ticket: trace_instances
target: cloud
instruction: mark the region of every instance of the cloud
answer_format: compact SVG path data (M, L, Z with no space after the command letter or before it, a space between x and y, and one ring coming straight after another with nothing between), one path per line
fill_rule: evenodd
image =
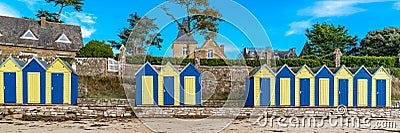
M394 9L399 10L400 10L400 1L398 2L396 2L393 6Z
M6 5L8 4L2 3L0 1L0 15L3 16L18 17L20 16L19 12L11 7L11 6Z
M26 4L29 9L33 12L35 12L35 8L33 7L38 3L36 2L41 2L41 0L19 0L17 1L22 2Z
M303 32L304 32L305 29L310 27L311 25L311 19L303 21L301 21L293 22L289 24L290 28L290 30L285 33L285 36L289 36L295 34L299 34Z
M64 23L79 25L81 26L82 33L82 37L85 38L90 38L91 35L96 32L96 30L93 25L97 22L96 21L97 17L95 15L86 13L78 12L67 12L63 14L62 15L62 20L66 22Z

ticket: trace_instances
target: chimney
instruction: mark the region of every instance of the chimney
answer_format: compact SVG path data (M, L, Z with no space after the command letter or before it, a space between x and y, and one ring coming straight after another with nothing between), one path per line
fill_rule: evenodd
M41 21L39 22L41 22L41 26L42 28L46 28L46 17L41 17Z
M222 52L223 55L225 50L224 49L224 45L222 45L224 44L220 45L220 48Z
M244 48L243 53L243 57L246 58L247 58L248 48Z

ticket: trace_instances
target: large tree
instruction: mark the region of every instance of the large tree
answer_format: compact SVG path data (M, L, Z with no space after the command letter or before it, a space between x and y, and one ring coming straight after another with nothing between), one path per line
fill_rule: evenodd
M219 18L223 17L222 16L218 10L209 7L210 4L209 4L208 0L169 0L183 7L187 10L185 12L187 16L185 18L187 22L187 27L186 27L172 14L171 13L167 7L162 7L162 8L166 13L167 15L171 17L173 21L175 21L180 29L184 31L188 34L190 35L198 32L199 33L207 39L209 39L215 37L218 32L218 28L219 22L223 20Z
M113 52L110 46L110 45L103 41L92 40L86 44L85 47L81 48L77 54L78 57L93 57L104 58L108 58L113 57Z
M46 21L60 23L61 23L63 22L57 19L57 14L55 13L50 12L46 10L41 9L36 12L38 13L34 15L37 17L40 21L41 17L45 17L46 19Z
M112 45L112 47L118 49L123 45L127 48L127 52L130 54L143 54L145 53L147 48L151 46L154 46L160 49L162 48L161 44L163 40L160 33L156 33L159 29L157 25L153 22L157 19L154 19L146 17L141 17L135 12L134 14L130 14L127 20L127 21L129 23L129 27L124 27L118 35L120 39L120 41L118 42L113 40L109 41Z
M396 28L392 27L393 28L386 28L383 30L377 30L369 32L364 39L363 38L360 44L360 51L361 55L378 56L398 56L400 48L400 28Z
M73 6L75 10L79 12L83 11L83 9L82 8L84 3L83 0L47 0L45 1L49 3L54 2L55 7L59 5L61 6L58 13L57 14L57 20L60 21L61 21L61 16L62 12L65 7Z
M328 24L325 22L321 24L319 23L314 24L311 29L307 29L305 34L309 40L308 43L310 45L309 48L311 49L311 53L317 56L324 58L331 57L331 56L336 48L340 48L343 54L347 54L345 55L351 54L353 54L349 52L354 50L356 47L358 39L358 37L349 35L348 30L348 29L343 26L340 25L336 26L332 24Z

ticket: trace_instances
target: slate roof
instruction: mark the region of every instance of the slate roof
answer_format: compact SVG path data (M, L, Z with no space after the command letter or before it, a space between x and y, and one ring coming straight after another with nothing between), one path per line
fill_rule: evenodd
M194 39L192 35L188 36L185 31L179 28L178 36L177 37L173 43L182 44L197 44L198 42ZM187 23L186 19L183 19L182 24L182 26L186 27L188 26Z
M47 22L46 23L46 27L42 28L40 21L33 20L29 19L16 18L3 16L0 16L0 33L4 36L0 36L0 45L4 45L24 47L44 49L55 50L76 52L83 47L82 35L80 26ZM20 37L28 30L31 30L32 32L38 40L21 39ZM67 36L71 43L64 43L56 42L63 33Z

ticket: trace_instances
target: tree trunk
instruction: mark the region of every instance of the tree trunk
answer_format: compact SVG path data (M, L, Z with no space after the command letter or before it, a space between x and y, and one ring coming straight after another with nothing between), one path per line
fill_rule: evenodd
M65 7L64 4L62 4L60 9L58 13L58 17L57 18L58 22L61 22L61 14L64 7Z

